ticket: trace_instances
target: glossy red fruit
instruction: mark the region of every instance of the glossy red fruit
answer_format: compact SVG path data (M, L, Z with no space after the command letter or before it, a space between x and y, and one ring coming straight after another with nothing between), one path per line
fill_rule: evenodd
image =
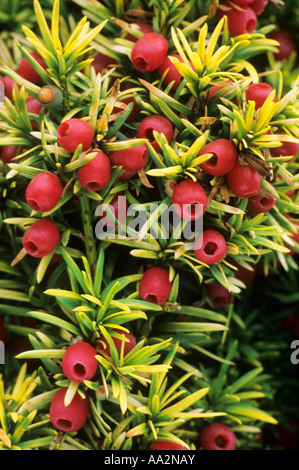
M207 93L208 99L210 103L215 103L220 100L221 97L226 97L224 96L232 90L228 89L218 96L214 98L215 95L219 93L222 89L230 87L231 88L233 87L234 83L233 81L229 80L228 80L219 85L215 86L208 90ZM238 102L237 98L235 98L231 101L236 104L238 103ZM231 87L229 86L232 85Z
M261 82L259 83L254 83L252 84L247 88L245 93L247 102L250 101L255 101L255 108L256 110L260 108L264 103L267 98L273 90L273 89L270 85L266 83ZM274 98L274 101L276 101L276 98Z
M98 361L95 357L97 354L96 350L87 342L81 341L82 342L77 342L68 347L63 357L62 362L62 368L65 375L69 380L79 383L81 383L85 380L91 380L94 376L97 370L98 365Z
M122 168L131 172L135 172L139 171L144 168L147 163L148 159L148 152L147 148L145 144L142 144L137 146L126 149L120 150L112 151L109 155L110 160L113 165L122 166ZM132 138L132 144L134 141Z
M269 0L255 0L250 4L250 8L255 12L257 16L261 15L264 11L267 5L268 1Z
M201 217L204 213L206 209L207 205L207 196L205 191L199 182L196 182L190 179L186 179L176 185L175 186L172 195L172 203L174 206L174 208L178 215L185 220L195 220Z
M232 303L233 301L233 296L230 291L223 286L223 285L218 282L216 282L212 284L205 284L205 290L215 309L224 307Z
M228 172L226 176L227 182L230 189L235 196L243 199L247 199L256 195L260 189L261 181L259 172L253 168L249 166L244 166L237 162L233 168L233 169Z
M140 31L144 34L153 32L153 27L151 24L142 22L133 22L135 23L133 24L138 26ZM125 39L135 42L137 41L137 37L129 33L128 33Z
M9 335L6 327L5 318L2 316L0 316L0 342L1 340L4 344L4 345L8 344L9 340Z
M78 180L82 187L88 190L93 191L97 191L103 189L109 183L111 176L111 166L109 158L100 150L96 150L96 156L78 169L77 174Z
M212 423L204 428L200 436L200 442L203 450L234 450L236 446L236 440L234 432L230 428L224 424L220 423Z
M101 73L104 71L117 65L117 61L113 58L102 53L98 53L94 58L92 64L91 62L91 66L95 69L96 74Z
M290 159L285 161L290 161L295 159L299 151L299 144L294 142L280 142L283 144L279 147L273 148L270 149L271 156L274 157L278 157L282 156L285 157L290 156Z
M229 259L229 263L231 264L237 268L237 271L234 271L234 276L238 279L240 280L246 285L250 284L253 280L256 274L256 267L253 263L249 263L252 270L248 269L247 269L239 264L234 260Z
M37 120L41 111L42 110L44 106L36 99L31 96L29 97L28 97L26 101L26 105L28 113L36 115L36 117L32 120L30 121L33 129L36 130L38 130L38 125Z
M130 113L126 119L125 122L129 124L135 121L139 113L139 107L136 101L133 96L131 97L127 97L120 100L118 101L127 105L128 105L133 102L133 106L132 109ZM123 108L119 107L116 103L113 109L112 114L117 113L123 111ZM124 89L129 89L130 85L124 87Z
M2 148L1 153L1 160L7 164L12 162L14 157L16 157L18 154L19 145L10 145Z
M285 30L278 30L269 34L269 38L276 40L279 44L278 48L277 46L278 52L273 54L276 60L281 61L287 59L291 56L292 53L297 51L296 45L290 34Z
M27 253L32 256L37 258L41 258L51 253L56 247L59 241L59 231L57 227L51 220L47 219L42 219L33 223L26 231L23 236L23 246Z
M52 401L49 412L50 419L53 425L58 429L64 432L73 432L77 431L83 427L87 419L89 411L89 402L88 398L82 398L77 391L70 404L66 407L64 403L67 387L61 387L55 395Z
M162 77L165 72L167 71L163 79L163 82L168 85L169 83L174 82L172 87L175 91L180 85L182 80L182 77L180 73L176 67L171 60L170 57L174 57L178 59L181 63L185 63L179 54L172 54L169 56L165 57L165 58L159 68L158 71L159 76Z
M4 76L0 81L3 83L4 87L4 95L10 100L12 100L12 95L14 86L15 87L19 87L10 77L6 76Z
M270 197L266 197L258 194L248 199L247 209L251 212L253 216L255 216L261 213L265 213L271 210L275 204L276 202L276 198Z
M161 35L154 32L150 32L145 34L139 39L138 39L133 48L131 54L131 59L135 68L140 71L145 72L151 72L159 68L163 61L167 53L168 49L168 41Z
M33 210L37 211L46 212L51 210L55 207L59 200L61 196L63 188L59 179L57 176L49 172L41 172L32 179L27 187L26 192L26 201Z
M136 339L132 333L126 332L122 330L116 330L116 329L112 331L120 335L125 337L121 339L112 335L111 334L111 338L114 344L119 355L120 355L123 346L123 351L124 358L136 345ZM109 355L111 355L110 347L108 342L105 338L101 337L98 344L98 348L103 350ZM124 346L121 345L124 343Z
M159 144L155 139L153 133L155 131L160 134L163 133L165 136L168 143L170 143L173 137L173 125L168 119L163 116L158 115L154 115L148 116L139 124L137 131L137 138L147 138L155 150L159 150L160 148Z
M66 150L70 152L74 152L80 143L83 147L83 151L87 150L91 145L93 141L94 137L94 132L92 126L87 122L82 119L72 118L65 121L58 126L57 131L57 137L59 145Z
M119 192L118 192L109 203L109 207L112 212L114 216L121 224L125 223L127 215L128 206L126 198L123 193ZM99 216L100 221L101 220L105 217L105 225L107 226L114 227L116 222L115 222L109 218L109 216L107 212L103 212L103 215Z
M18 74L23 78L35 84L39 84L43 81L42 80L41 76L38 74L34 68L25 57L23 57L20 62L19 66L18 67ZM31 53L31 55L44 69L48 68L44 60L40 54L36 51L35 51Z
M242 11L235 8L228 2L226 1L220 4L224 6L229 10L224 10L220 8L217 9L216 17L218 21L224 16L227 15L228 28L229 32L232 36L236 36L244 34L252 34L256 27L257 22L257 18L255 12L248 6L242 6Z
M150 450L169 450L173 451L180 450L189 450L187 446L183 446L173 442L167 441L160 441L160 440L152 443L150 447Z
M195 241L194 252L195 255L198 260L209 265L216 263L222 260L226 253L227 248L225 239L222 234L215 230L211 229L203 231L202 236Z
M156 304L161 305L165 303L168 299L171 291L172 285L169 279L169 272L166 270L158 267L150 268L144 273L139 286L139 293L142 300Z
M234 166L238 158L238 154L236 148L232 142L228 140L224 139L218 139L212 142L211 142L204 146L200 152L200 155L210 153L214 154L210 159L200 165L202 169L205 173L212 175L223 175L229 172Z

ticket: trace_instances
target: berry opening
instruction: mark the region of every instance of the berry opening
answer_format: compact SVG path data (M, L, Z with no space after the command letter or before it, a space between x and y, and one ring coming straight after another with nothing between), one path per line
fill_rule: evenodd
M72 426L72 424L69 420L61 418L59 418L56 423L57 427L61 430L66 432L71 430Z
M36 244L34 242L30 241L29 240L26 244L25 248L28 253L33 254L37 253L38 252L38 248Z
M28 201L27 201L31 208L32 208L37 212L41 211L41 209L38 204L34 199L28 199Z
M212 242L208 242L205 247L204 250L206 254L210 255L214 255L217 250L218 247L216 243Z
M223 449L225 448L227 443L227 439L222 435L220 435L215 438L215 444L219 447Z
M196 202L189 204L187 208L189 214L192 218L196 216L197 216L198 208L199 204Z
M214 167L215 166L217 165L218 161L218 157L217 155L213 153L213 155L208 161L209 164Z
M260 201L261 206L266 207L267 207L270 201L269 200L267 197L263 197Z
M145 133L145 136L150 142L154 142L155 140L153 132L155 130L152 128L148 128Z
M136 58L135 59L135 66L138 70L142 71L146 71L148 65L146 61L143 57L138 57Z
M145 301L152 303L157 304L158 304L158 300L156 295L152 294L148 294L147 296L146 294Z
M83 364L79 363L76 363L74 366L74 372L77 376L82 378L83 377L86 375L86 370Z
M60 123L58 134L59 137L65 137L69 135L69 123L65 122L61 124Z
M256 24L256 20L252 18L250 19L249 19L246 25L246 33L250 34L255 30Z
M91 182L87 183L85 187L87 187L85 188L91 191L97 191L99 186L97 182Z

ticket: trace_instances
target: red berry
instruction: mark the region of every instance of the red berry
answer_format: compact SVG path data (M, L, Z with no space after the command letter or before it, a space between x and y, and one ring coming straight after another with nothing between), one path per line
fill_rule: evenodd
M172 201L175 210L182 219L187 220L195 220L202 216L206 210L207 204L207 197L206 193L200 183L194 181L190 179L187 179L177 184L174 188L172 195Z
M244 6L252 4L254 0L234 0L234 4L235 3L241 6Z
M6 326L4 317L0 316L0 342L1 340L4 344L5 346L9 341L9 335Z
M168 43L166 39L161 35L154 32L150 32L145 34L139 39L138 39L133 48L131 54L131 59L135 68L140 71L145 72L151 72L159 68L163 61L167 53L168 47Z
M214 154L210 159L200 165L203 171L211 175L223 175L229 172L234 166L237 160L238 154L236 148L232 142L228 140L224 139L219 139L205 145L201 151L200 155L210 153Z
M212 103L216 103L220 98L224 96L224 98L226 94L230 92L230 90L228 90L224 91L221 95L216 98L215 97L212 101L211 99L213 96L224 88L226 88L230 86L230 85L234 85L234 82L230 80L226 80L228 81L223 82L223 84L212 87L214 88L209 89L207 93L209 101ZM235 98L231 101L236 104L238 103L238 102L237 98Z
M113 66L117 65L117 61L113 58L102 53L98 53L94 58L92 63L91 64L92 67L94 67L96 74L101 73L105 70L110 68Z
M207 295L211 301L215 309L220 308L221 308L230 304L233 302L233 297L231 293L231 292L218 282L216 282L212 284L206 284L205 286L205 290Z
M26 231L23 236L23 246L27 253L34 257L39 258L46 256L52 252L56 247L59 241L59 231L56 225L51 221L47 219L42 219L33 223Z
M133 171L129 171L129 170L122 169L118 177L121 180L129 180L133 178L136 174L138 172Z
M232 36L236 36L244 34L252 34L256 27L257 22L257 18L255 13L250 7L246 6L242 6L242 11L235 8L229 2L225 1L221 5L225 6L229 10L223 10L218 7L216 15L218 22L223 16L227 15L228 29Z
M32 208L36 211L46 212L51 210L55 207L59 200L61 196L63 188L59 179L57 176L49 172L41 172L34 177L30 182L26 190L26 201L29 205Z
M203 450L234 450L236 446L236 440L234 432L227 426L221 423L212 423L204 428L200 436L200 442Z
M262 83L254 83L250 85L249 86L246 90L246 98L247 102L250 101L255 101L255 108L256 110L260 108L264 103L267 98L273 90L273 89L269 84L260 82ZM274 100L276 100L275 97Z
M214 230L211 229L203 231L202 236L197 239L195 243L194 252L195 255L198 260L209 265L216 263L222 260L226 253L227 248L225 239L222 234Z
M63 387L56 393L52 401L49 412L50 419L53 425L58 429L64 432L73 432L77 431L83 427L85 423L88 416L89 410L89 402L88 398L82 398L80 394L77 391L70 404L66 407L64 403L67 387Z
M250 4L250 8L255 12L257 16L261 15L265 9L266 5L267 7L268 0L255 0Z
M168 299L171 291L172 285L169 279L169 272L166 270L158 267L150 268L144 273L139 286L139 293L142 300L156 304L161 305L165 303Z
M2 148L1 155L1 160L7 164L12 162L13 158L17 156L19 147L18 145L10 145Z
M23 57L18 67L18 74L23 78L35 84L40 84L42 81L42 79L31 64L28 61L25 57ZM44 60L40 54L36 51L35 51L31 53L31 56L46 70L47 66Z
M234 271L235 274L234 274L236 278L240 280L246 285L248 285L254 278L256 274L256 269L255 265L251 264L252 270L248 269L247 269L239 264L234 260L229 260L229 263L236 267L238 271Z
M291 36L287 31L283 30L277 30L268 35L270 39L276 40L279 44L277 53L273 53L276 60L281 61L290 57L293 52L296 52L296 46Z
M182 77L180 73L176 67L172 62L169 57L174 57L178 59L181 63L185 63L179 54L172 54L169 56L165 57L165 58L159 68L158 71L159 76L162 77L165 72L168 71L167 72L163 79L164 83L168 85L170 83L174 81L173 87L171 87L175 90L178 88L181 83L182 79Z
M153 28L151 24L146 23L142 22L136 22L133 24L138 26L140 31L144 34L153 32ZM131 41L136 42L137 40L137 38L131 34L129 32L126 37L126 39Z
M114 332L125 337L124 339L120 339L116 337L111 335L111 338L114 344L119 355L120 355L122 347L122 343L124 343L124 347L123 345L124 350L123 355L124 353L124 358L136 345L136 339L133 334L120 330L115 329ZM110 347L108 341L103 337L102 336L99 340L98 348L103 350L109 355L111 355ZM126 338L129 341L125 341Z
M97 354L96 350L87 342L82 341L73 344L69 346L64 355L62 361L62 368L65 375L68 379L72 381L81 383L85 380L91 380L94 376L97 370L98 365L98 361L95 357Z
M113 213L114 217L121 223L125 223L127 214L128 206L126 198L123 193L119 192L118 192L109 203L110 209ZM103 215L99 216L100 221L101 220L105 217L106 218L105 223L106 226L114 227L115 226L115 222L114 221L109 219L107 212L104 212Z
M125 122L129 124L130 123L134 121L137 117L139 113L139 107L134 97L129 97L122 99L118 102L125 103L126 105L130 105L128 104L133 103L133 105L132 109ZM121 112L123 109L116 105L118 104L116 103L113 109L112 114ZM131 88L128 85L127 89Z
M261 181L259 172L253 168L249 166L244 166L237 162L233 168L233 169L228 172L226 176L228 185L230 189L235 196L240 198L247 199L256 195L260 188Z
M152 443L150 447L150 450L169 450L173 451L178 450L189 450L187 446L186 447L173 442L167 441L156 441Z
M101 150L97 150L94 158L82 166L77 170L77 174L78 180L82 187L88 190L93 191L97 191L104 188L109 183L111 176L111 167L109 158Z
M12 100L12 95L14 86L20 87L10 78L11 77L5 76L1 79L1 81L4 85L4 93L6 97L10 100Z
M109 155L110 160L113 165L122 166L122 168L131 172L135 172L139 171L144 168L147 163L148 159L148 152L147 148L145 144L142 144L137 146L126 149L120 150L112 151ZM132 143L134 140L132 138Z
M276 200L276 198L262 196L258 194L248 199L247 209L251 212L253 216L255 216L261 213L265 213L272 209L275 204Z
M91 145L93 141L94 137L94 132L92 126L87 122L81 119L72 118L65 121L58 126L57 131L57 137L59 145L66 150L70 152L74 152L80 143L83 147L83 151L88 149Z
M289 156L291 157L288 161L295 159L299 151L299 144L294 142L289 142L285 141L287 142L280 142L283 144L279 147L273 148L270 149L271 156L274 157L279 157L283 156L284 157Z
M159 150L160 148L158 142L154 139L153 130L160 134L163 133L166 138L168 143L170 143L173 137L173 125L168 119L163 116L155 115L151 116L147 116L139 125L137 131L137 138L147 138L155 150Z

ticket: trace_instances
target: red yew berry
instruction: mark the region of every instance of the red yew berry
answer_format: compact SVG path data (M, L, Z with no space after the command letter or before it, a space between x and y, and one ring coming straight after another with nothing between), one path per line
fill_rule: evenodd
M102 189L107 186L110 180L111 176L111 167L109 157L100 150L96 150L96 156L78 169L77 174L78 180L82 187L88 190L93 191L97 191Z
M294 142L289 142L285 141L287 142L280 142L283 144L279 147L271 148L270 151L272 157L279 157L283 156L284 157L290 156L290 159L285 161L290 161L295 159L299 151L299 144Z
M133 334L122 330L118 330L116 329L112 331L122 336L122 339L119 338L112 335L111 334L111 338L114 344L119 355L120 355L123 346L123 352L124 358L136 345L136 339ZM99 350L103 350L110 356L111 354L110 347L108 342L104 337L100 337L102 338L99 338L98 348ZM124 346L121 345L124 343Z
M172 54L169 56L165 57L165 58L159 68L158 71L159 76L162 77L167 70L167 72L163 79L164 83L168 85L169 83L174 82L172 87L175 91L178 88L181 83L182 79L182 77L180 73L176 67L171 60L170 57L174 57L178 59L181 63L185 63L179 54Z
M262 83L254 83L250 85L249 86L245 91L247 103L249 101L254 101L255 103L255 108L256 110L260 108L264 103L267 98L273 90L273 89L269 84L260 82ZM274 102L276 100L275 96L274 98Z
M253 216L255 216L261 213L265 213L271 210L275 204L276 202L276 198L270 197L266 197L258 194L248 199L247 209L251 212Z
M250 265L252 269L252 270L246 268L239 264L234 260L229 259L229 263L231 264L237 268L237 271L234 271L235 274L234 274L236 278L240 280L246 285L247 285L251 282L252 282L256 274L256 269L255 265L251 263Z
M203 171L211 175L223 175L229 172L234 166L237 160L238 154L236 148L232 142L228 140L224 139L219 139L205 145L201 151L200 155L210 153L214 154L210 159L201 164Z
M229 10L224 10L220 8L217 9L216 17L218 21L224 16L227 16L228 28L229 32L232 36L236 36L244 34L252 34L256 27L257 22L257 18L255 12L248 6L242 6L242 11L233 7L230 2L224 1L221 5L225 6Z
M32 209L38 212L46 212L51 210L55 207L59 200L61 196L63 188L59 179L57 176L49 172L41 172L32 179L27 187L26 192L26 201Z
M173 442L167 441L156 441L152 443L150 447L150 450L169 450L173 451L180 450L189 450L187 446L183 446L179 444Z
M274 56L277 61L281 61L287 59L291 56L292 53L296 52L297 49L295 43L292 38L290 34L285 30L278 30L269 34L269 38L275 40L279 43L278 50L278 52L274 53Z
M200 442L203 450L234 450L236 446L236 440L234 432L230 428L224 424L220 423L212 423L205 427L201 433L200 438Z
M49 412L50 419L53 425L58 429L64 432L73 432L77 431L83 427L85 423L88 416L89 410L89 401L87 397L83 398L77 391L68 407L64 403L67 387L61 387L55 395L52 401Z
M40 113L43 108L43 105L36 99L31 96L29 96L26 101L26 105L28 113L36 115L36 116L35 120L31 120L30 122L33 129L36 130L38 129L38 123L35 121L37 120Z
M268 2L268 0L254 0L250 5L250 7L256 14L258 16L262 14L266 7Z
M119 192L118 192L109 203L109 207L117 221L121 223L125 223L127 214L128 206L126 198L123 193ZM105 213L104 211L103 215L99 216L100 221L101 220L105 217L105 225L108 226L113 227L115 226L115 222L109 218L109 216L106 211Z
M230 80L226 80L228 81L223 82L223 84L212 87L214 88L209 89L207 93L209 102L214 103L215 103L222 97L226 97L224 96L232 90L226 90L219 96L215 98L213 98L215 94L219 92L223 89L229 87L231 84L233 87L234 83L234 82ZM231 101L236 104L238 103L238 102L237 98L235 98Z
M7 164L12 162L15 156L16 157L18 154L19 145L10 145L2 148L1 155L1 160L5 163Z
M98 53L94 58L92 64L91 62L91 66L95 69L96 74L101 73L105 70L106 70L116 65L117 65L117 61L113 58L102 53Z
M144 34L153 32L153 27L151 24L142 22L136 22L133 24L138 26L140 31ZM131 41L136 42L138 39L133 35L129 33L128 33L126 37L126 39Z
M51 220L46 219L42 219L33 223L26 231L23 236L23 246L27 253L34 257L39 258L46 256L52 252L56 247L59 241L59 231L57 227Z
M82 143L83 151L88 149L91 145L93 141L94 137L94 132L92 126L87 122L82 119L72 118L65 121L58 126L57 131L57 137L59 145L66 150L70 152L74 152L80 143L81 145Z
M161 35L154 32L150 32L145 34L140 38L138 39L133 48L131 54L131 59L135 68L140 71L145 72L151 72L159 68L163 61L167 53L168 47L168 41Z
M174 188L172 195L172 203L176 212L185 220L195 220L202 216L206 210L207 204L207 197L206 193L201 184L190 179L187 179L177 184Z
M145 144L140 145L136 146L126 149L112 151L109 155L110 160L113 165L122 166L122 168L131 172L135 172L139 171L144 168L147 163L148 159L148 152L147 148ZM132 143L135 141L132 139Z
M231 293L231 292L218 282L216 282L212 284L205 284L205 290L208 297L211 301L213 305L216 309L224 307L232 303L233 301L233 297Z
M256 195L260 188L261 181L259 172L253 168L249 166L244 166L237 162L233 168L233 169L228 172L226 176L227 182L230 189L235 196L243 199L247 199Z
M12 100L12 95L14 86L20 87L19 86L19 85L14 82L10 77L6 76L4 76L1 80L1 81L4 85L4 93L6 97L10 100Z
M41 77L34 68L25 57L23 57L18 67L18 74L23 78L35 84L39 84L43 81ZM31 55L44 69L48 68L44 60L40 54L36 51L35 51L31 53Z
M159 150L160 148L158 143L155 139L153 133L155 131L160 134L163 133L166 138L168 143L170 143L173 137L173 125L168 119L163 116L158 115L148 116L139 124L137 131L137 138L147 138L155 150Z
M87 342L81 341L82 342L77 342L68 347L63 357L62 362L62 368L65 375L69 380L80 383L86 380L91 380L94 376L97 370L98 365L98 361L95 357L97 354L96 350Z
M172 285L169 279L169 272L166 270L158 267L150 268L144 273L139 286L139 293L142 300L156 304L161 305L165 303L168 299L171 291Z
M198 238L195 242L194 253L197 259L202 262L209 265L216 263L222 260L226 253L227 248L225 239L222 234L213 229L203 231L202 236Z
M124 104L128 105L133 102L133 106L131 111L125 121L128 124L134 122L139 113L139 107L137 103L133 97L128 97L121 100L119 101L122 103L126 103ZM113 109L112 113L118 113L124 110L122 109L124 108L120 108L116 103Z

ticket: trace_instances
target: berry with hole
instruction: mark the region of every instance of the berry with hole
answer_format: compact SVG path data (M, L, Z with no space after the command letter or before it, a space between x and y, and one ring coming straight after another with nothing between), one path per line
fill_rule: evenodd
M276 198L272 197L267 197L258 194L248 199L247 209L251 212L253 216L270 211L272 209L276 202Z
M289 142L285 141L287 142L280 142L283 144L279 147L271 148L270 151L272 157L278 158L282 156L283 157L290 157L290 159L286 160L284 160L288 162L295 159L299 151L299 143L293 142Z
M236 446L236 438L234 433L229 427L222 423L211 423L205 427L201 433L200 438L200 443L203 450L234 450Z
M170 143L173 137L173 132L174 132L172 123L164 116L156 115L148 116L142 120L138 127L137 132L137 138L147 138L155 150L159 150L160 148L159 144L155 139L153 132L155 131L159 134L163 133L166 138L167 142Z
M101 150L97 150L91 153L96 153L96 155L89 161L79 168L78 167L77 174L78 180L82 187L90 191L97 191L102 189L107 186L110 180L111 176L111 166L109 158Z
M167 270L157 267L153 267L145 271L140 282L139 287L139 293L142 300L156 304L161 305L165 303L168 299L171 291L172 285L169 279L169 273Z
M230 34L234 37L239 35L246 34L252 34L256 28L257 22L257 18L256 14L248 5L242 6L242 11L238 9L233 7L228 0L220 4L228 8L224 10L220 8L218 8L216 13L216 17L219 22L223 16L227 16L228 29Z
M207 197L206 193L201 184L190 179L186 179L179 183L174 187L172 195L172 203L174 206L174 208L178 215L185 220L195 220L201 217L204 213L206 209L207 205Z
M258 193L261 184L261 180L259 172L255 169L249 166L244 166L237 162L233 168L226 175L227 182L230 189L235 196L243 199L247 199L254 196Z
M194 251L195 257L200 261L206 264L210 265L218 262L222 260L226 253L227 248L225 239L222 234L215 230L211 229L203 231L202 236L198 237L195 242Z
M221 308L226 306L232 303L233 301L233 296L230 291L223 286L223 285L218 282L216 282L212 284L205 284L205 290L208 297L211 301L213 305L214 308Z
M91 380L94 376L97 370L98 364L98 360L94 357L98 354L96 351L89 343L82 341L71 344L73 345L69 346L64 355L62 361L62 368L65 375L69 380L79 383L81 383L85 380Z
M255 103L255 108L256 110L262 107L264 103L270 94L273 90L273 89L270 85L266 83L261 82L259 83L253 83L246 89L245 93L247 102L250 101L254 101ZM276 101L276 99L274 96L274 101Z
M154 32L150 32L145 34L140 38L136 42L132 50L131 55L131 59L135 68L139 71L144 72L151 72L159 68L163 61L166 56L168 49L168 41L161 35Z
M59 178L55 175L49 172L41 172L32 179L27 187L25 196L27 202L31 208L38 212L46 212L52 210L56 205L60 199L63 189Z
M71 118L63 122L58 126L57 131L57 139L60 146L66 150L74 153L79 144L82 144L82 150L84 151L88 149L91 145L93 141L94 137L94 132L92 126L87 122L82 119L75 118Z
M58 429L64 432L74 432L80 430L84 426L88 416L89 410L89 401L87 397L83 398L81 396L78 392L76 392L71 402L68 406L65 406L65 396L67 391L67 387L61 387L55 395L51 403L49 413L50 419L52 424Z
M125 170L131 172L135 172L139 171L144 168L147 163L148 159L148 152L147 148L145 144L140 145L131 147L132 148L118 150L110 152L109 156L110 160L113 165L121 166ZM132 139L131 142L134 143L134 139Z
M56 247L59 241L60 236L59 231L57 227L51 220L47 219L40 219L32 224L25 232L22 239L23 247L28 254L34 257L39 258L46 256L52 252Z
M212 142L211 142L204 146L200 152L200 155L210 153L214 155L208 160L202 163L201 167L207 174L220 176L225 174L229 172L234 166L237 160L238 154L235 145L231 141L224 139L218 139Z

